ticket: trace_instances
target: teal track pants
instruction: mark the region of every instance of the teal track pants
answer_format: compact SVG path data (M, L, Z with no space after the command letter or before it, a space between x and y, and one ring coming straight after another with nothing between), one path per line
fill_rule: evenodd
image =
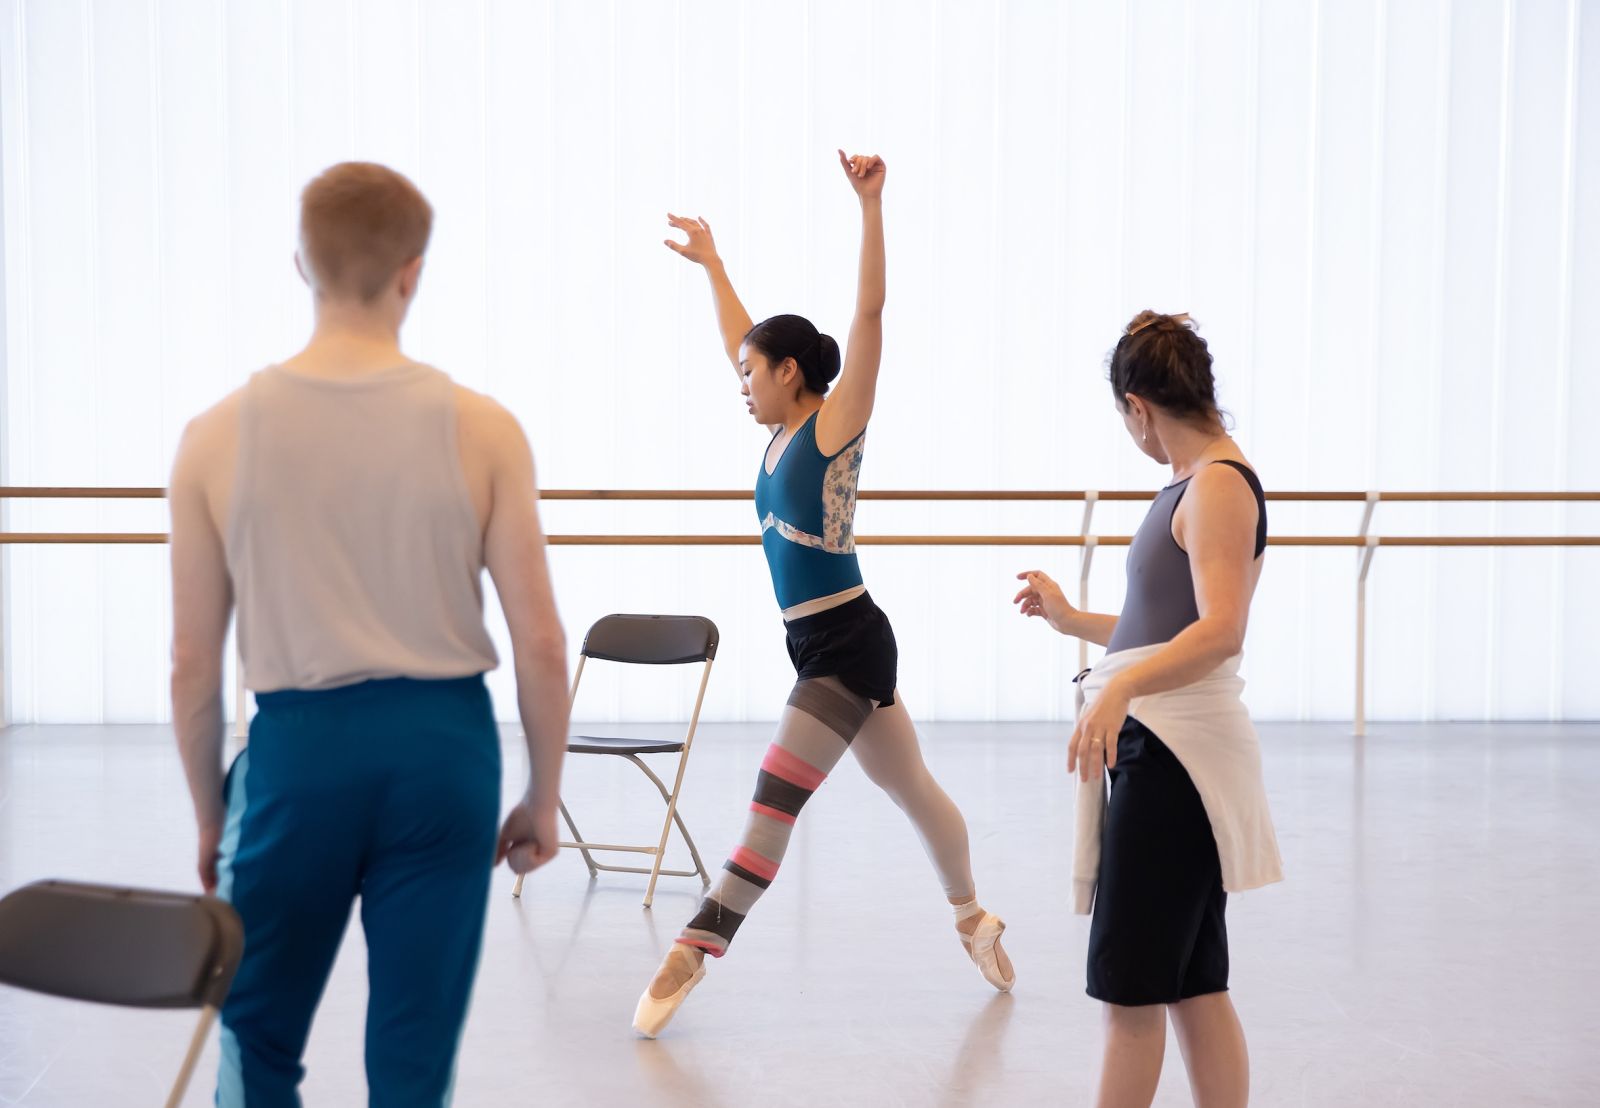
M369 997L365 1057L372 1106L437 1106L450 1101L458 1043L476 974L498 829L501 766L498 733L482 676L453 680L379 680L329 691L261 693L247 748L234 762L225 784L227 812L219 869L219 893L239 911L245 930L244 957L222 1012L222 1054L216 1103L227 1108L298 1105L306 1036L357 898L368 952Z

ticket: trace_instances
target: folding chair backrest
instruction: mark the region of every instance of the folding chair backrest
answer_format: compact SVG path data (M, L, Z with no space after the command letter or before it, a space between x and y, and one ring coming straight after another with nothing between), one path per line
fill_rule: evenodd
M243 929L233 907L216 898L57 881L42 881L23 887L0 900L0 983L67 998L145 1008L221 1007L243 952Z
M668 665L707 661L715 657L719 640L718 630L712 621L701 616L667 615L612 614L601 618L592 625L585 638L581 653L586 657L632 664Z

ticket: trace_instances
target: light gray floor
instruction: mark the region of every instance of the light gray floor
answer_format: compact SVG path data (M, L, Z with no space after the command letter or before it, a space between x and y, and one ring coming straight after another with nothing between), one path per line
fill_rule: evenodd
M665 880L653 911L641 910L642 879L610 875L593 884L573 853L531 878L522 902L510 899L510 876L497 877L480 977L460 1059L457 1105L1054 1105L1086 1103L1098 1058L1098 1009L1082 992L1087 921L1067 914L1071 800L1059 727L943 725L924 729L929 763L968 816L981 899L1006 916L1020 982L1013 997L993 995L961 952L932 872L901 815L848 763L808 806L781 878L660 1042L637 1041L627 1027L636 997L699 895L698 882ZM1591 1105L1600 1103L1600 1001L1600 725L1380 726L1363 744L1337 726L1263 726L1268 780L1290 881L1231 901L1234 995L1249 1034L1257 1105ZM165 731L149 728L21 728L0 732L0 889L49 875L187 889L192 885L190 808ZM35 1106L157 1104L187 1040L188 1015L103 1009L0 990L0 1104ZM684 811L713 867L738 832L768 727L706 727L692 761ZM310 1105L362 1104L363 944L350 932L312 1034L305 1094ZM646 838L649 794L631 768L606 759L573 758L567 797L586 834ZM1176 1043L1171 1042L1158 1104L1189 1103ZM215 1039L186 1104L209 1103ZM508 792L520 785L522 757L508 745Z

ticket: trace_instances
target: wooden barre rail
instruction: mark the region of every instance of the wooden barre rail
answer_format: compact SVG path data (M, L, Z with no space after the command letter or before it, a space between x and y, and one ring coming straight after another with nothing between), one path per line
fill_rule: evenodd
M1274 536L1267 539L1270 546L1358 548L1378 547L1600 547L1600 536L1369 536ZM993 546L1121 547L1129 545L1133 536L1035 535L884 535L856 537L857 545L956 547ZM572 534L546 536L551 546L724 546L761 545L759 535L674 535L646 534L630 535ZM14 532L0 534L0 545L159 545L168 542L166 533L44 533Z
M1440 503L1458 502L1539 503L1600 502L1600 492L1491 491L1431 492L1411 491L1370 493L1359 491L1268 491L1267 500L1315 503L1364 503L1373 498L1381 502ZM943 502L1079 502L1092 495L1102 502L1138 502L1151 500L1155 490L861 490L857 496L863 500ZM593 490L549 489L540 491L542 501L749 501L753 496L749 490L689 490L621 489ZM167 490L159 487L64 487L0 486L0 499L163 499Z
M1280 535L1267 539L1272 546L1355 549L1355 734L1366 734L1366 577L1378 548L1600 548L1600 535L1372 535L1373 513L1379 503L1444 504L1456 503L1527 504L1600 503L1600 492L1268 492L1267 500L1290 503L1363 504L1359 535ZM986 503L1081 503L1084 523L1078 535L860 535L855 542L864 546L988 546L992 548L1078 548L1078 607L1087 607L1094 552L1103 546L1129 546L1129 535L1094 535L1089 530L1097 503L1148 503L1153 490L1025 490L1021 487L947 490L861 490L860 500ZM547 488L538 494L545 501L739 501L750 504L750 491L727 488ZM761 536L743 533L736 535L549 535L550 546L758 546ZM0 500L162 500L166 488L26 487L0 484ZM155 532L0 532L0 548L25 544L90 544L104 546L166 543L166 534ZM1088 667L1088 643L1078 645L1078 669ZM246 724L242 710L235 720L235 734ZM246 698L241 686L237 701L242 705Z
M1357 553L1354 734L1365 735L1366 605L1368 571L1378 548L1555 548L1600 547L1600 536L1381 536L1370 533L1378 503L1600 503L1600 491L1575 492L1273 491L1266 498L1277 502L1347 503L1364 505L1358 535L1274 536L1267 541L1275 547L1353 548ZM917 502L1080 502L1083 510L1080 534L942 535L895 535L857 536L857 544L910 547L1040 547L1079 549L1079 607L1088 607L1090 566L1099 547L1128 547L1130 535L1100 536L1090 533L1095 506L1102 502L1149 502L1153 490L865 490L858 493L861 500ZM754 546L762 541L757 534L558 534L547 537L552 546L671 547ZM748 490L542 490L541 499L548 501L590 501L751 502ZM167 543L168 535L158 533L0 532L0 545L151 545ZM28 487L0 486L0 499L160 499L166 495L163 488ZM1079 669L1087 667L1087 643L1079 643ZM236 734L245 724L242 709L235 720ZM241 685L239 703L246 697Z

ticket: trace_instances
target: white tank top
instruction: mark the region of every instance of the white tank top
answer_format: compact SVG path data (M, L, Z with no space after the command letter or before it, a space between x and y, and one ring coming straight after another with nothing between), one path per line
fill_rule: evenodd
M236 472L224 542L237 605L239 637L247 687L258 692L325 689L390 677L439 679L469 676L495 668L499 661L483 621L483 538L460 463L454 385L444 373L425 365L408 365L352 380L329 381L270 367L252 376L242 395Z

